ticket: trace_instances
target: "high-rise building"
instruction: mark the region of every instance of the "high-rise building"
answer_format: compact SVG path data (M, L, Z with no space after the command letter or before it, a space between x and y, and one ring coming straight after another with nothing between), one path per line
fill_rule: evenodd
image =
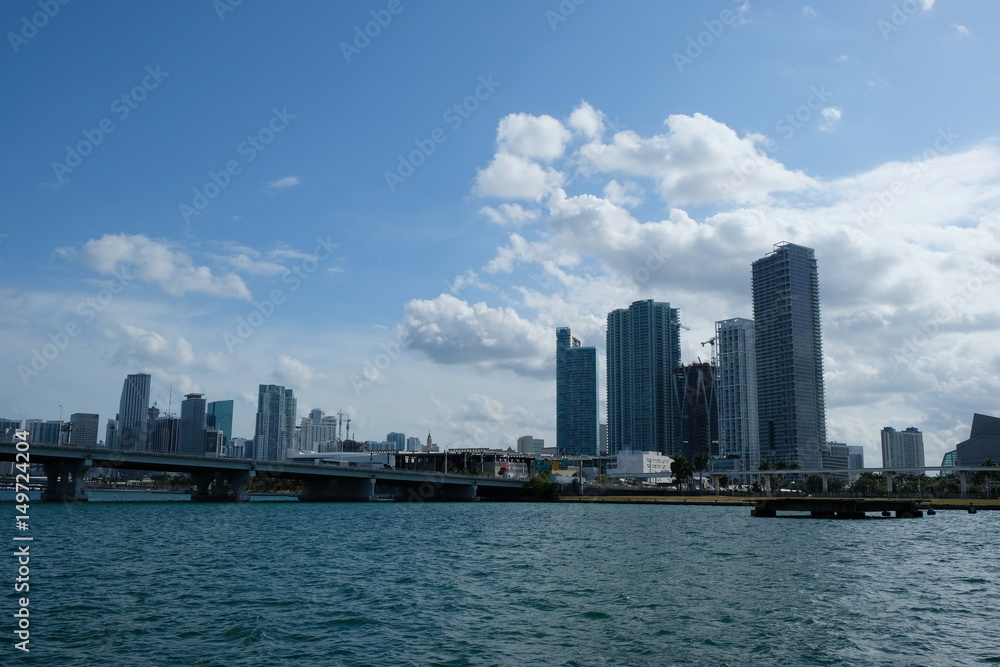
M292 390L282 386L261 384L259 389L254 442L252 457L257 460L283 460L290 448L294 446L295 424L297 403Z
M69 442L80 447L88 447L93 448L97 447L99 426L99 415L92 413L73 413L70 417L70 438Z
M818 269L814 249L784 242L776 244L772 252L752 264L752 285L757 382L758 420L760 456L772 463L783 462L787 465L797 461L802 468L817 469L821 467L820 446L826 442L825 409Z
M45 445L59 445L62 441L62 432L63 422L59 420L28 419L25 424L25 428L28 432L28 442L32 444Z
M598 430L599 437L598 450L599 455L603 456L608 454L608 425L605 423L600 423Z
M756 470L760 463L755 353L753 321L745 318L732 318L716 322L715 349L717 368L715 383L719 417L719 455L723 458L736 458L742 462L741 468L745 470Z
M185 399L181 404L181 417L179 447L179 453L183 455L205 455L205 434L207 427L206 408L207 404L203 394L197 393L185 394Z
M317 408L313 408L310 412L309 420L314 424L319 424L323 421L324 415L324 410Z
M391 432L387 434L386 440L389 445L389 449L397 451L405 451L406 447L406 437L404 433L395 432Z
M881 432L882 464L884 468L922 468L925 464L923 434L916 427L910 427L902 431L897 431L891 427L884 427Z
M859 470L865 467L864 464L864 447L860 445L848 445L848 468L852 470ZM860 473L852 473L852 480L860 475Z
M850 454L848 444L831 441L824 444L821 448L822 469L831 471L846 470L849 466ZM833 477L841 480L846 483L850 481L848 472L834 473Z
M179 452L182 419L174 414L165 414L155 417L149 443L149 449L154 452L175 454Z
M671 455L679 451L680 428L673 388L673 371L680 363L679 311L666 303L644 300L635 302L627 309L617 309L607 315L607 338L608 448L611 455L624 450L653 451Z
M118 423L116 419L108 418L106 425L106 433L104 441L104 447L108 449L120 449L120 446L118 434Z
M572 336L569 327L561 327L556 329L556 408L556 445L561 454L572 455L597 455L598 419L597 355L595 347L583 347L580 340Z
M145 451L147 447L147 426L151 378L150 374L129 374L124 381L117 418L117 448L127 450Z
M519 454L534 455L540 455L542 450L544 447L544 439L536 438L531 435L518 437L517 444L517 451Z
M209 428L214 428L222 432L224 440L227 443L231 440L233 427L234 404L234 400L213 401L207 404L207 424Z
M719 417L715 386L716 367L709 363L696 363L674 368L674 383L677 408L681 426L680 431L681 453L690 461L694 461L696 456L703 454L711 458L719 455Z
M21 429L22 420L15 420L3 418L0 418L0 442L15 442L15 432Z
M420 451L421 443L420 439L417 437L408 437L406 441L406 451L415 452Z

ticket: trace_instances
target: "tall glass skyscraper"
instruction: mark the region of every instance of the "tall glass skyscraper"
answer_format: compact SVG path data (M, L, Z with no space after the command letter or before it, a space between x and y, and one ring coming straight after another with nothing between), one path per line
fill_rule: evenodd
M925 464L925 457L922 431L914 427L907 428L903 431L897 431L891 427L884 427L881 432L882 464L884 468L923 468Z
M597 356L595 347L583 347L580 340L572 336L570 328L562 327L556 329L556 380L557 402L556 445L560 454L572 456L586 455L595 456L598 450L598 407Z
M295 424L297 405L292 389L287 389L282 386L261 384L259 389L254 442L254 450L251 457L257 460L284 460L289 449L294 446Z
M126 450L147 451L147 426L151 378L150 374L128 374L124 382L117 419L117 447Z
M185 399L181 404L181 418L179 438L179 453L183 455L194 455L201 456L205 455L206 447L205 443L207 424L206 401L203 394L197 393L185 394Z
M212 401L207 404L208 428L215 428L222 432L227 445L233 436L232 433L233 426L234 404L234 400Z
M826 443L825 409L818 270L814 249L785 242L776 244L772 252L752 264L752 288L755 336L760 457L773 463L783 462L787 465L797 461L802 468L817 469L821 467L820 446Z
M756 470L760 464L757 395L756 360L754 345L754 322L740 317L716 322L715 346L717 362L716 392L719 416L719 454L724 458L737 457L743 464L741 469Z
M680 433L678 409L673 390L673 370L680 365L679 311L666 303L644 300L635 302L627 309L617 309L607 315L607 335L608 445L610 455L625 450L657 451L667 455L680 451Z

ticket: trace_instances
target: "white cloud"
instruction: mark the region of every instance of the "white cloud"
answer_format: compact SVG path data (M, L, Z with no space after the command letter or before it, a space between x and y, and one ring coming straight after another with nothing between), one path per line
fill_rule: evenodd
M934 5L936 0L919 0L921 6L924 11L929 11Z
M502 152L496 154L490 165L478 172L473 190L474 194L481 196L539 201L562 183L563 178L562 174L550 168L544 168L538 164L512 154Z
M620 183L613 178L604 188L604 196L615 205L632 208L640 205L643 201L644 190L636 183L628 180L624 183Z
M121 272L127 280L136 279L156 285L166 293L177 296L189 293L199 293L228 298L251 299L251 293L240 277L233 273L216 276L208 266L195 266L191 257L185 253L173 249L169 243L150 239L144 235L119 234L106 236L88 241L80 252L70 248L61 248L57 251L64 256L71 257L79 256L85 265L105 275Z
M819 126L820 131L831 131L841 122L843 114L842 110L836 107L826 107L820 110L822 121Z
M601 135L604 129L604 114L594 108L588 103L584 101L571 112L568 122L570 127L584 136L589 139L596 139Z
M549 354L554 348L549 330L524 319L512 308L492 308L483 303L470 304L449 294L443 294L434 299L410 301L406 306L401 326L401 339L405 339L409 348L419 351L441 364L469 364L492 368L511 370L519 374L542 378L551 373Z
M724 201L750 202L762 200L773 192L802 190L814 186L814 181L803 173L790 171L757 147L766 144L767 138L760 135L748 135L742 138L725 125L702 114L693 116L673 115L666 120L667 133L644 138L632 131L626 131L615 134L611 143L593 142L582 147L579 152L581 159L592 168L604 172L620 172L654 179L664 200L676 205ZM740 178L740 174L751 173L751 178Z
M298 176L287 176L265 183L264 187L269 190L278 190L285 189L299 185L301 181Z
M801 10L803 15L809 17L816 17L817 13L815 9L808 5L806 5Z
M557 119L547 115L537 116L522 113L508 114L500 120L497 132L499 151L525 158L548 161L560 157L571 134Z
M283 385L294 387L309 387L318 382L327 379L325 375L313 369L303 362L293 357L286 355L280 355L274 371L275 379Z
M244 273L255 275L262 275L267 276L280 275L288 272L287 268L274 262L260 261L253 259L245 253L225 258L234 268Z
M965 25L959 24L954 24L953 27L958 35L962 38L966 38L970 39L974 37L971 32Z
M525 222L539 219L539 214L538 210L525 208L519 204L511 204L505 203L496 208L488 206L482 207L479 212L488 218L492 223L503 225L509 225L520 228Z

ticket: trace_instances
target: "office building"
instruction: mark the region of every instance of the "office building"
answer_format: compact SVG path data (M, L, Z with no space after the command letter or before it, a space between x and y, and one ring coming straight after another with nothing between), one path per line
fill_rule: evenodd
M741 461L738 470L758 470L760 459L757 404L756 358L754 347L754 325L752 320L741 318L732 318L716 322L715 349L717 368L715 387L719 418L719 457Z
M28 419L25 424L25 428L28 432L28 442L32 444L45 445L57 445L62 444L63 422L59 420Z
M209 402L206 407L207 421L207 427L219 430L223 435L224 440L227 444L232 438L234 407L234 400L224 400L220 401Z
M151 378L150 374L129 374L124 381L117 418L116 443L118 449L126 450L147 451L147 428Z
M21 429L22 420L15 420L3 418L0 418L0 442L16 442L16 431Z
M535 455L540 455L544 447L544 439L536 438L531 435L526 435L518 438L517 443L517 451L520 454Z
M776 244L773 251L752 264L752 286L757 384L758 420L760 457L773 463L798 464L803 468L816 469L821 467L820 446L826 442L825 410L818 270L814 249L785 242Z
M891 427L884 427L881 432L882 466L889 469L922 468L925 464L923 434L915 427L908 428L903 431L897 431Z
M628 309L618 309L608 314L606 339L607 351L608 450L612 455L625 450L652 451L670 455L679 451L680 427L672 380L674 369L680 365L679 311L666 303L645 300L634 302Z
M260 384L259 388L257 413L255 423L255 433L252 457L257 460L283 460L294 445L295 425L297 403L292 390L282 386Z
M697 363L679 367L674 369L674 382L676 406L680 421L680 451L688 460L693 462L695 457L702 454L711 458L719 455L719 419L714 378L717 370L711 363Z
M830 441L824 444L821 448L822 470L839 471L844 472L834 472L833 477L847 483L851 481L849 475L846 471L849 466L850 456L849 447L844 443Z
M175 454L179 452L180 448L181 431L182 419L176 415L170 414L159 415L157 410L157 415L154 419L152 430L150 434L149 449L154 452Z
M1000 463L1000 418L976 413L973 418L969 439L956 444L955 455L956 466L980 466L986 457Z
M185 455L205 455L205 434L207 427L207 419L206 414L207 404L203 394L197 393L186 394L181 404L181 416L179 447L178 453Z
M421 446L421 442L420 438L416 437L408 437L406 441L406 451L415 452L420 451Z
M73 413L70 417L70 423L69 442L80 447L86 447L93 448L97 447L99 426L99 415L92 413Z
M406 437L404 433L394 432L387 433L386 441L388 444L388 449L395 451L405 451L406 447Z
M572 335L569 327L561 327L556 329L556 445L562 454L573 456L586 455L592 456L597 454L598 424L597 356L595 347L583 347L580 340Z

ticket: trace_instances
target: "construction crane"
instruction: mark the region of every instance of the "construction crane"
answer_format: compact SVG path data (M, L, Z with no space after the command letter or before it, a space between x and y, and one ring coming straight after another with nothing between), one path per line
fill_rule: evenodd
M718 365L717 361L715 343L716 345L717 337L713 337L706 341L701 342L700 344L703 348L706 345L711 345L712 347L711 363L714 367Z

